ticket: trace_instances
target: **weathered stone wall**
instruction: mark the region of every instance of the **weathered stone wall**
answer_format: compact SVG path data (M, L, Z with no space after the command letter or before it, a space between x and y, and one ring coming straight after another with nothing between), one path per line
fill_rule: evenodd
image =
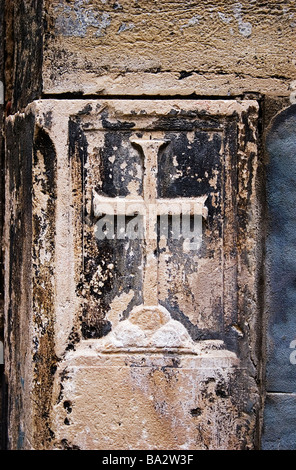
M5 58L6 141L5 178L5 372L8 385L8 447L12 449L142 448L195 449L251 449L260 447L265 386L266 296L265 237L267 233L264 138L271 118L287 104L290 83L295 77L296 1L253 1L229 2L93 0L3 1L5 46L0 59ZM183 240L152 241L98 240L97 231L105 207L113 207L118 198L142 208L149 198L163 217L163 206L170 216L171 232L176 201L183 197L197 204L202 223L202 243L194 254L184 248ZM136 212L130 209L127 214L130 227ZM116 224L120 223L121 209L117 207Z
M42 85L43 39L43 2L36 0L34 1L22 1L18 2L10 1L5 1L5 9L3 9L5 25L5 92L6 102L10 103L10 112L16 112L41 95Z
M10 437L13 441L16 448L21 448L24 444L24 435L25 429L30 433L32 428L30 416L32 414L31 387L33 368L32 358L28 354L32 346L32 337L30 329L32 321L31 308L32 302L30 274L32 263L32 207L31 200L32 178L31 174L32 164L33 122L31 117L22 127L20 117L16 116L14 128L8 123L6 127L6 140L13 143L6 153L6 160L8 167L6 171L6 190L5 239L10 241L5 254L5 334L6 338L5 355L9 360L5 361L5 370L8 382L8 400L9 422L13 424Z
M295 25L296 7L294 1L246 1L236 2L220 1L199 3L192 0L182 1L111 1L94 0L90 2L81 0L65 1L9 2L9 18L12 22L14 42L14 68L11 86L16 110L38 97L41 91L47 95L70 93L93 95L180 95L234 96L250 92L265 94L287 95L290 81L295 78Z
M258 281L262 261L260 251L260 219L261 205L258 195L261 162L257 144L258 103L253 100L238 102L234 100L92 100L40 100L28 106L25 113L18 113L7 118L6 205L6 239L10 241L6 251L6 331L9 385L9 441L12 448L102 448L104 444L113 448L144 448L237 449L252 448L258 444L261 403L260 365L261 361L261 316ZM158 241L150 259L151 267L146 269L145 242L137 240L128 248L129 240L96 240L97 218L92 205L111 203L122 190L129 204L141 204L141 180L147 191L146 175L141 173L143 154L132 151L130 141L145 142L146 135L151 143L160 138L169 145L161 156L158 173L166 160L172 179L158 179L158 204L164 201L166 212L181 200L202 202L206 216L201 247L188 252L179 241ZM89 429L89 409L98 409L93 429ZM157 267L156 278L149 278L153 262ZM171 390L167 396L161 392L164 381ZM184 396L184 406L179 410L181 391ZM147 276L156 286L150 285L147 292ZM71 403L71 417L67 413L67 403ZM148 392L150 397L149 406L144 407ZM138 419L131 422L129 417L135 413ZM186 383L196 384L192 387L186 390ZM105 415L105 425L99 425ZM200 410L197 415L189 410Z
M48 2L47 10L50 21L45 43L43 82L43 93L82 92L88 94L160 94L165 95L179 94L216 95L221 96L236 95L253 90L264 93L285 93L295 71L295 2L276 2L244 1L240 2L208 1L200 3L193 1L136 1L104 2L96 0L92 2L74 1L70 3L58 1Z

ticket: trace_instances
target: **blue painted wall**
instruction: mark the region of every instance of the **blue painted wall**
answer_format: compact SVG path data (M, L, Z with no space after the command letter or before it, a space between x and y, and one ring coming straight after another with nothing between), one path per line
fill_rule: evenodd
M296 342L292 343L296 338L296 105L292 105L275 117L267 135L266 144L269 160L267 167L267 184L268 224L266 264L267 291L266 302L268 317L267 333L266 400L262 441L262 449L296 449Z

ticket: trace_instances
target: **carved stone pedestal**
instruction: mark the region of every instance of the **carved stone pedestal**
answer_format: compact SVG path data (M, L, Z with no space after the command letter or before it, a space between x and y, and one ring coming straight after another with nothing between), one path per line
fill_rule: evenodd
M134 350L121 352L120 348L111 352L96 340L88 340L80 344L76 351L68 354L57 374L54 390L55 404L52 409L53 429L56 439L56 448L69 449L158 449L163 450L224 449L241 449L246 445L245 436L251 432L247 406L251 407L242 384L242 372L239 368L239 361L235 354L221 348L220 342L205 342L202 346L182 351L164 351L148 349L144 352Z

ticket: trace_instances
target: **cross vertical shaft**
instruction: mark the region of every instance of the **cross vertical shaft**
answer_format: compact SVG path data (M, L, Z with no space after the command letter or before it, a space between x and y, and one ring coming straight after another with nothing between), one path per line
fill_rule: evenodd
M156 255L157 245L157 233L156 231L157 217L156 205L157 191L158 153L161 146L168 142L164 140L146 140L137 139L132 141L132 143L141 147L144 155L143 199L146 207L145 216L145 234L146 248L143 287L143 302L144 306L154 306L158 305L158 260Z
M181 197L169 199L157 197L157 188L158 156L160 148L169 142L167 140L157 139L130 139L131 143L141 149L143 156L144 175L143 176L143 197L128 198L124 200L120 197L110 197L102 196L93 190L93 209L95 217L100 217L104 214L112 214L113 216L143 214L143 223L145 244L143 278L143 302L142 306L137 307L136 310L159 312L164 312L164 307L159 306L158 297L158 287L159 281L158 277L157 236L157 217L164 215L183 215L192 216L197 214L205 218L207 217L207 209L204 204L207 196L202 196L191 198L185 197ZM186 237L193 238L190 229ZM105 235L100 226L99 234Z

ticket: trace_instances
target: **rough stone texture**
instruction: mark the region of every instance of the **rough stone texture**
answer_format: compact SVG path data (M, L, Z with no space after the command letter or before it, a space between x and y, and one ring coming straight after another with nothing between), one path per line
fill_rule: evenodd
M31 416L34 412L33 404L30 395L34 364L33 365L31 352L32 338L30 327L33 320L31 313L32 307L31 275L32 263L31 255L32 251L32 157L34 126L34 119L32 115L25 120L20 116L15 116L14 125L8 123L6 130L6 138L13 144L7 152L6 187L6 220L4 237L7 242L5 256L5 296L4 307L5 313L5 372L9 385L8 405L9 411L9 419L13 426L11 439L15 448L22 448L24 444L24 433L26 428L26 438L29 443L31 439L32 425Z
M11 110L15 112L23 108L29 103L40 96L42 88L42 75L43 21L43 2L35 0L33 1L23 0L19 2L5 1L5 34L6 38L5 51L5 90L6 102L11 102L12 105Z
M295 2L242 2L207 1L200 4L192 0L186 2L170 1L106 1L96 0L91 2L76 0L71 2L57 1L45 3L51 23L47 31L45 43L43 84L45 94L70 91L105 94L192 94L222 95L237 94L246 91L272 91L286 93L287 87L284 81L294 79L295 69Z
M235 354L208 346L197 355L146 353L139 354L119 353L112 355L97 351L98 344L90 340L77 349L75 353L70 353L60 369L53 396L55 401L53 427L57 440L56 448L67 449L139 449L170 450L219 449L223 450L252 448L253 419L247 390L242 387L242 372Z
M294 170L289 152L295 147L284 122L291 110L278 118L267 139L273 161L269 167L268 196L274 222L267 245L268 265L264 267L265 200L265 171L261 161L260 142L272 118L286 103L295 75L295 31L296 5L294 0L229 2L93 0L1 1L0 35L5 27L5 51L0 49L0 79L5 78L6 115L13 113L6 125L5 323L5 368L8 385L8 431L10 448L99 448L100 440L113 448L144 445L201 448L250 448L259 446L265 373L262 357L267 332L267 391L262 448L293 448L294 435L287 414L294 415L295 365L291 363L293 332L293 209ZM203 221L203 243L197 255L183 250L185 240L158 241L145 271L145 250L139 240L96 240L93 227L100 221L95 212L104 197L137 199L144 192L144 149L135 141L151 137L171 141L159 151L157 198L169 199L206 197ZM162 97L153 101L71 101L81 96ZM159 287L157 293L160 305L147 305L147 299L155 299L153 276L156 264ZM204 101L169 101L170 96L204 97ZM124 387L110 397L114 379ZM109 440L98 425L103 414ZM92 422L89 409L96 403L98 413ZM97 397L98 385L109 401ZM169 229L173 234L173 215L169 216ZM268 301L264 307L266 272ZM243 101L218 100L233 96ZM189 390L181 385L193 382L194 387ZM0 203L0 221L3 213L3 194ZM91 403L83 400L85 393L92 397ZM0 153L5 144L0 132ZM130 227L135 221L131 212L128 221ZM123 436L129 427L129 443ZM29 104L40 97L49 99ZM132 414L140 419L130 422ZM0 106L0 124L4 112ZM0 177L0 195L4 188Z
M267 133L267 128L274 115L286 105L295 75L296 4L294 0L229 2L93 0L0 1L0 36L5 35L5 52L0 48L0 79L5 78L6 114L14 113L6 123L5 326L6 379L8 383L9 448L97 448L103 445L118 448L149 446L155 448L251 448L259 446L265 384L263 353L267 339L266 395L262 448L293 448L295 440L291 416L295 414L295 366L290 360L293 355L294 249L293 207L294 203L295 106L278 116ZM171 211L167 229L173 234L174 216L170 199L207 197L198 215L203 218L202 245L196 254L184 249L184 239L152 242L146 245L137 239L97 240L94 229L99 223L101 198L129 198L131 205L145 192L145 157L149 138L167 141L158 151L158 178L156 199L163 199ZM271 225L267 224L265 210L265 170L261 160L260 138L267 136L269 156L267 195ZM171 96L204 97L204 101L170 100ZM0 175L0 222L3 214L4 186ZM85 95L89 97L107 96L105 100L71 100ZM107 99L112 96L139 98L133 102ZM134 213L130 210L127 226L136 227ZM163 98L159 101L139 100L142 96ZM267 265L263 264L267 229ZM233 96L243 101L218 100ZM5 144L0 132L0 154ZM91 413L94 405L98 408L94 419ZM0 126L4 115L0 104ZM146 260L148 247L153 256ZM48 99L29 104L40 97ZM101 421L109 432L102 432Z
M10 448L101 448L106 445L116 448L207 448L250 449L258 446L261 402L261 303L259 287L262 259L261 239L260 170L261 163L258 148L258 102L253 100L107 100L39 100L7 119L6 206L6 276L5 281L6 373L9 378L8 431ZM157 152L158 178L156 199L204 198L202 246L192 255L184 250L184 243L158 239L158 248L147 258L148 244L133 240L98 240L96 234L99 218L95 207L104 200L138 201L145 188L146 157L152 154L132 142L154 142L163 138L167 145ZM145 285L151 281L145 267L149 261L157 273L156 291L145 293ZM144 417L132 421L128 443L124 436L132 415L139 416L140 410ZM90 408L98 412L90 420Z
M254 92L263 94L288 95L290 82L295 79L296 6L294 0L273 2L254 1L228 2L222 1L198 3L194 0L183 2L177 1L135 0L107 1L97 0L60 0L31 2L23 0L17 2L6 2L8 11L7 20L9 40L7 44L7 93L13 100L13 109L16 111L41 95L52 95L70 93L93 95L179 95L226 96Z

